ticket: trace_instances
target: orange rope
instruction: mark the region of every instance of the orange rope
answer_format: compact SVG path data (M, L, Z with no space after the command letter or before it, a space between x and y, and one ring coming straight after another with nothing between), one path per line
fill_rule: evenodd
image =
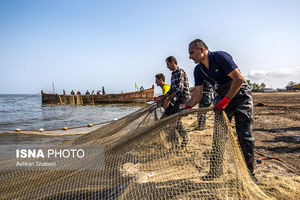
M283 163L285 163L283 160L277 157L265 156L266 157L261 157L256 160L257 163L259 163L255 165L254 168L261 167L259 166L264 166L264 160L268 160L273 159L277 160Z

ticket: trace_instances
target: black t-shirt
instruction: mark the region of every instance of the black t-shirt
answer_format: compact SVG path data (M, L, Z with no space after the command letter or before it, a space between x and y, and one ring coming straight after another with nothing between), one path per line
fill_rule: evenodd
M214 52L209 52L209 69L208 69L201 63L200 63L196 66L194 70L194 74L195 86L199 86L203 85L203 81L205 80L212 84L213 85L217 84L222 85L232 80L228 75L231 72L237 67L232 58L229 54L223 51L216 51Z

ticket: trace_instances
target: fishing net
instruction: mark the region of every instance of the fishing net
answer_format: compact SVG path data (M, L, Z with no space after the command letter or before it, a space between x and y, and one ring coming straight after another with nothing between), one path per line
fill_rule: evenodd
M16 170L11 167L18 159L5 160L0 162L2 169L0 173L0 199L7 199L269 199L253 181L244 161L239 145L224 113L215 113L208 108L186 110L180 113L159 120L162 111L154 105L149 105L125 117L75 139L64 143L64 145L71 145L73 148L101 144L103 148L95 149L87 155L84 162L69 162L54 170ZM208 120L214 121L202 131L196 130L199 115L207 112ZM181 122L190 139L186 147L181 147L182 138L178 126ZM93 165L103 165L101 169L96 170L89 167ZM104 158L102 164L98 159L102 153ZM79 170L70 169L76 165Z

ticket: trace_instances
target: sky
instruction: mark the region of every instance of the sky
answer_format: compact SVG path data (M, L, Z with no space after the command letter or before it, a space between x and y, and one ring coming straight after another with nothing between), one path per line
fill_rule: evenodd
M176 57L179 65L187 72L189 78L190 86L194 85L193 70L195 66L193 61L189 60L188 49L189 42L197 38L204 40L210 51L225 51L231 54L245 78L257 83L266 83L267 87L282 88L286 86L289 81L300 82L300 38L300 1L296 0L225 0L206 1L198 0L153 0L149 1L119 0L104 1L80 0L0 0L0 94L34 94L43 89L47 92L52 92L52 82L54 82L55 92L61 93L64 88L68 93L73 89L77 91L97 90L104 86L107 93L118 93L122 91L135 91L135 81L138 86L151 87L155 80L154 76L158 73L164 73L166 77L166 82L170 82L171 73L166 67L165 58L171 55ZM160 92L160 88L156 87L155 92Z

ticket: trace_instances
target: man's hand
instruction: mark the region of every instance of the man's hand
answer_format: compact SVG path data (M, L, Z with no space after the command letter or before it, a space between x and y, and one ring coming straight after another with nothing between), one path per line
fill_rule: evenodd
M230 99L225 96L223 99L218 102L214 108L215 111L219 111L220 112L225 109L228 104L229 104L230 100Z
M156 98L156 103L161 103L163 99L163 97L161 96Z
M192 107L188 105L185 105L184 108L180 109L180 113L181 112L185 110L193 108Z
M184 109L190 109L193 108L189 105L186 105L185 104Z
M167 98L163 101L163 105L162 105L164 109L167 109L169 106L170 102L169 98Z

